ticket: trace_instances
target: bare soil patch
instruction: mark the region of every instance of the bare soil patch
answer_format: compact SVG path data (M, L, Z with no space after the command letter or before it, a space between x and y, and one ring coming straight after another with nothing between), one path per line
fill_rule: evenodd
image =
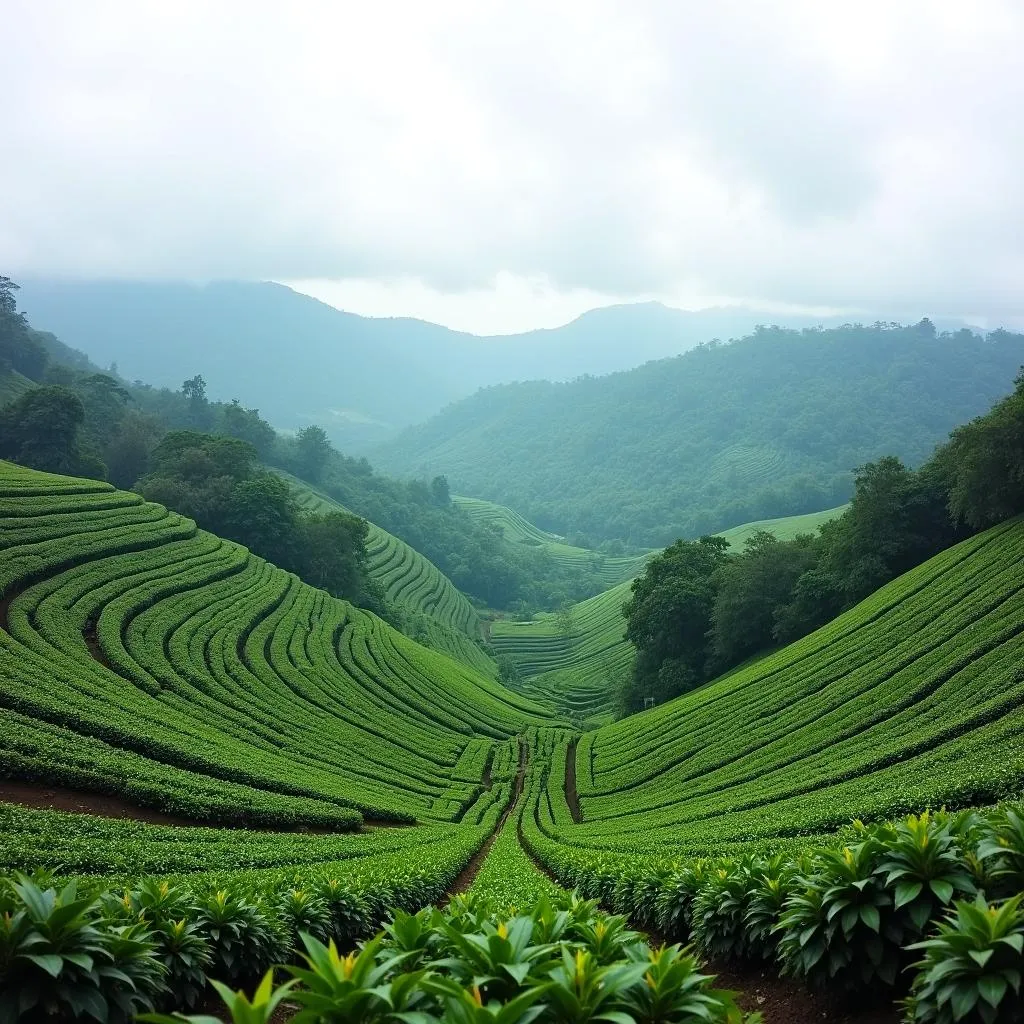
M737 1002L747 1012L760 1011L766 1024L898 1024L901 1014L895 1004L884 1000L868 1003L850 997L844 998L836 994L812 991L793 980L780 977L773 966L760 968L714 963L707 965L707 972L716 975L715 987L737 991Z

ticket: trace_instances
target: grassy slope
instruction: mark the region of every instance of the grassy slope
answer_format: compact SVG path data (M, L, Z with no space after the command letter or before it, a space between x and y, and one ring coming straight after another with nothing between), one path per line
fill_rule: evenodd
M0 708L10 730L0 761L0 775L65 782L103 791L167 795L169 803L225 789L234 801L308 801L301 806L354 806L372 815L457 819L478 795L490 744L548 718L537 705L446 657L410 641L375 617L304 584L238 546L196 529L192 521L99 482L52 476L0 462L0 593L6 597L6 630L0 630Z
M507 540L525 545L544 548L557 564L567 569L580 571L593 576L600 585L607 588L632 578L641 571L649 553L626 556L612 556L567 544L562 537L542 530L510 508L480 499L454 495L452 500L468 512L474 519L499 526Z
M942 553L892 583L812 635L669 704L602 729L582 745L577 761L578 788L586 823L573 831L573 841L631 848L641 827L648 848L664 844L711 850L752 839L829 830L857 816L882 816L925 805L978 803L1019 792L1024 780L1024 581L1018 567L1024 552L1024 520L995 528Z
M409 630L420 641L491 677L496 677L496 665L476 642L484 634L474 606L435 565L403 541L374 524L369 522L368 551L369 574L382 585L389 600L412 613L414 618ZM300 505L310 512L348 511L345 507L320 490L289 474L277 471L292 485Z
M723 531L717 535L726 538L734 550L741 550L746 540L757 531L766 531L772 533L780 540L790 540L801 534L814 534L822 524L843 514L848 506L844 505L835 508L808 514L751 522Z
M579 713L593 722L607 722L610 718L617 684L630 669L633 655L632 645L623 639L624 623L620 608L630 595L631 578L605 592L573 606L571 634L562 635L556 615L540 615L532 622L495 621L491 626L491 642L498 654L511 656L526 679L524 691L566 711ZM767 530L781 539L790 539L801 533L813 533L821 524L842 513L846 506L816 513L745 524L721 533L738 549L756 530ZM537 534L544 534L526 520L510 513ZM640 571L647 556L640 556L636 571Z

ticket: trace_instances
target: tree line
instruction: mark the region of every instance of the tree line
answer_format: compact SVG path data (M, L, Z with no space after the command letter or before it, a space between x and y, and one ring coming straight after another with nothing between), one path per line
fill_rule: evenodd
M366 460L338 453L322 426L312 424L292 435L280 434L255 410L239 403L211 401L202 375L194 375L175 390L123 380L112 365L106 372L53 337L33 330L16 305L17 285L0 277L0 372L26 389L0 411L0 457L51 472L105 479L194 518L200 526L239 542L312 583L389 616L397 624L399 615L385 606L383 596L364 571L366 518L404 540L438 566L460 589L483 605L526 615L581 600L602 589L596 567L560 567L545 550L506 541L500 528L476 521L451 502L446 478L400 481L377 474ZM266 468L282 468L322 489L357 515L313 516L300 511L286 483ZM333 560L324 555L326 545L338 552Z
M705 536L696 541L677 541L648 563L624 607L626 634L638 650L633 673L624 683L619 700L622 715L643 709L647 697L660 703L688 691L755 656L806 635L891 580L962 539L1024 511L1024 371L1016 377L1014 391L984 415L956 429L921 467L912 471L894 456L885 456L858 469L850 507L840 516L822 525L817 533L782 542L766 531L749 537L742 551L734 554L722 537Z

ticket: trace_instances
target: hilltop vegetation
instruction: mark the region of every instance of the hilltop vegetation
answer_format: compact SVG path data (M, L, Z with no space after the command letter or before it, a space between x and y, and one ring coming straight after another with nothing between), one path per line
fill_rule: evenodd
M563 327L508 336L477 337L409 318L369 318L346 313L283 286L268 282L213 282L209 283L30 279L23 282L23 304L34 323L86 353L104 368L116 364L124 377L174 389L183 378L200 373L209 384L211 396L222 401L241 394L279 429L293 433L312 422L321 423L342 450L362 452L405 426L422 421L480 387L515 380L559 380L626 369L642 361L677 354L706 339L747 333L764 317L747 309L715 309L688 313L651 302L593 310ZM809 318L791 317L793 327L818 322Z
M332 820L353 807L379 817L456 819L478 794L488 743L471 745L476 778L452 783L450 774L467 748L467 734L500 739L545 715L528 701L401 636L377 618L310 587L237 545L196 529L194 522L107 485L44 475L4 463L0 480L0 511L4 518L0 576L8 632L0 632L0 701L22 724L3 755L3 770L16 776L126 788L133 797L210 813L206 801L255 805L259 821L293 813L297 820ZM127 782L117 782L125 764L133 765ZM101 759L93 741L111 745ZM230 785L221 798L219 779Z
M984 339L965 331L946 336L925 321L914 327L875 326L796 331L768 327L729 344L704 344L677 358L651 363L628 372L564 383L534 382L487 388L374 451L375 461L390 473L446 474L454 490L511 506L544 529L563 535L581 534L596 544L613 537L641 547L662 546L680 537L694 538L747 522L835 507L851 497L854 468L889 453L914 466L923 461L953 427L984 411L1002 395L1024 357L1024 336L997 330Z

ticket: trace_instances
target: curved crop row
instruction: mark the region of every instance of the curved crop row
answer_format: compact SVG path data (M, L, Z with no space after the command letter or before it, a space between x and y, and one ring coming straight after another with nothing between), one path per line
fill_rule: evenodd
M641 571L651 553L617 556L568 544L563 537L540 529L510 508L480 499L453 495L452 500L475 520L498 528L508 542L542 548L562 570L585 573L598 586L608 588L631 579Z
M110 791L120 765L132 761L132 776L124 776L121 794L151 805L217 815L216 787L226 784L239 805L252 807L254 821L358 822L357 812L391 819L440 818L438 804L472 735L506 738L531 719L543 722L543 709L445 657L409 641L375 617L315 589L163 508L84 482L77 493L70 482L34 472L3 464L0 468L0 504L6 516L0 559L5 628L0 631L0 704L35 723L38 740L5 745L0 772ZM61 758L72 734L109 752L92 766L77 757Z
M473 605L435 565L403 541L372 523L368 523L367 552L368 575L382 586L388 600L414 616L426 618L426 622L415 621L411 624L419 639L480 671L494 675L493 663L475 642L483 636L481 622ZM303 481L282 472L294 491L297 502L304 510L319 514L348 510L332 498Z

